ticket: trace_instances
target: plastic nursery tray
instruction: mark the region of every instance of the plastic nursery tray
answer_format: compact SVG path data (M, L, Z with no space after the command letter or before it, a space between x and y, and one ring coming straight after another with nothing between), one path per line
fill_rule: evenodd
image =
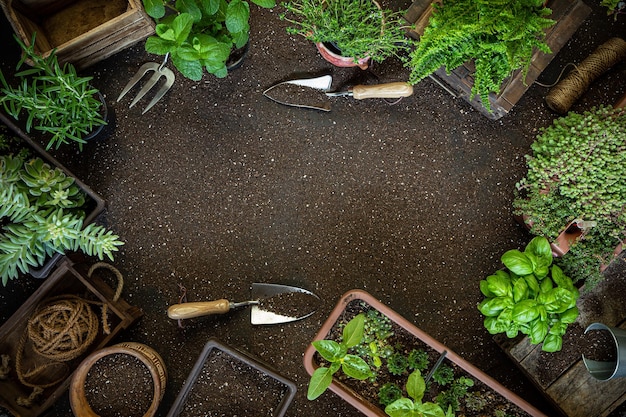
M182 413L192 390L201 376L205 364L213 351L219 350L228 356L273 379L285 387L285 392L277 407L273 410L272 417L283 417L294 398L297 390L295 383L281 375L249 354L231 347L222 343L215 338L210 338L206 344L184 384L167 416L168 417L178 417ZM205 401L210 402L212 398L206 398Z

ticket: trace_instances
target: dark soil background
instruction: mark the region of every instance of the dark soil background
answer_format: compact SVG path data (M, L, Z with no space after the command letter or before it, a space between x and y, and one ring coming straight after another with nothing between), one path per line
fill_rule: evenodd
M329 391L313 403L305 399L308 377L302 364L303 352L340 296L349 289L360 288L371 293L450 348L547 413L555 415L541 395L504 354L484 328L476 304L482 299L477 282L500 267L500 255L510 248L523 248L532 237L512 219L513 186L525 175L525 155L538 132L557 117L543 102L549 88L534 84L508 115L497 121L489 120L461 99L456 99L429 79L415 86L415 94L392 106L382 100L331 99L332 111L324 112L282 106L265 98L261 92L275 83L304 75L333 74L333 89L340 90L354 84L407 80L408 71L395 59L366 70L334 68L323 60L310 42L288 35L278 17L281 7L269 11L252 5L250 51L242 66L222 80L207 75L198 83L178 75L173 87L153 109L141 116L146 100L129 110L130 97L114 102L125 84L144 62L161 60L144 52L142 42L83 71L104 94L114 114L107 137L88 144L82 153L70 146L52 154L108 202L107 212L98 219L126 242L112 263L126 276L123 297L146 313L139 323L119 336L119 340L146 343L162 355L170 374L159 416L165 416L209 336L260 357L297 383L299 390L288 416L356 416L360 414ZM317 313L302 321L283 325L251 326L249 310L184 321L182 329L165 315L169 305L179 302L182 285L190 302L216 299L247 300L253 281L295 285L312 291L322 299ZM614 22L597 3L588 2L594 11L539 78L541 83L552 84L568 62L580 62L612 36L626 36L626 18ZM608 315L615 324L626 317L621 299L626 271L622 261L606 271L611 281L586 297L581 326ZM626 63L622 62L596 81L571 110L583 111L597 104L614 104L626 91ZM4 322L39 284L25 276L0 289L0 323ZM10 75L20 54L4 16L0 22L2 47L1 69ZM71 416L67 395L51 410L51 416ZM393 9L408 8L410 0L396 0Z

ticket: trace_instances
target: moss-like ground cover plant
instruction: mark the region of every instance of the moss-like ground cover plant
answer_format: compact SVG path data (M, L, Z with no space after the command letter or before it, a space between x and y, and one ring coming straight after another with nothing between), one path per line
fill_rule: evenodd
M198 81L202 78L204 71L220 78L226 77L227 71L226 63L233 49L244 47L249 39L250 4L244 0L143 0L146 13L157 21L156 35L148 38L145 47L147 52L159 55L170 55L173 63L180 73L191 80ZM275 7L275 0L251 0L254 4L266 8Z
M574 287L571 279L564 275L560 267L551 264L553 259L549 242L543 237L534 237L523 252L516 249L508 251L502 255L501 260L507 270L500 270L480 282L480 290L486 298L477 307L485 317L484 325L491 334L505 333L509 338L515 338L520 332L529 336L531 344L542 344L542 350L548 352L560 351L562 347L562 338L570 324L575 321L579 313L576 304L580 292Z
M374 62L380 62L405 50L408 42L405 33L406 25L402 19L403 12L394 12L388 9L381 9L371 0L294 0L281 4L289 12L281 14L281 18L294 25L288 28L288 33L301 35L313 42L331 43L340 51L342 56L352 58L356 61L369 56Z
M531 146L533 153L527 156L528 173L517 185L517 195L513 203L516 214L526 216L532 234L544 236L553 242L569 223L576 219L595 223L562 259L556 261L574 281L583 280L589 288L601 280L600 265L609 263L613 258L613 250L626 236L626 181L626 110L602 106L582 113L570 112L567 116L556 119L552 125L542 131Z
M444 65L448 73L468 61L473 60L475 65L474 82L471 95L479 95L485 108L490 109L488 95L493 92L498 93L506 77L510 76L514 71L521 68L525 75L529 67L535 48L549 54L550 50L545 41L545 29L554 24L553 20L547 18L552 12L543 6L543 0L444 0L442 4L433 3L434 11L417 46L411 53L407 65L411 71L409 82L414 85Z

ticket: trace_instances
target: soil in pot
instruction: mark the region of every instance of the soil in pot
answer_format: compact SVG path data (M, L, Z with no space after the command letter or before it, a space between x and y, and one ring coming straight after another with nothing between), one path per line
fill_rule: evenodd
M128 417L143 416L150 408L153 398L154 388L151 374L147 367L136 357L122 353L118 353L105 356L97 360L88 372L85 382L85 396L92 409L101 417Z
M279 381L218 349L212 349L205 361L203 367L186 399L185 403L178 417L257 416L273 416L288 388Z
M427 376L441 356L438 352L423 342L417 339L400 326L385 317L377 310L362 300L353 300L347 306L341 319L333 327L325 339L340 341L344 325L359 313L366 313L366 334L387 335L373 338L379 349L378 354L383 364L377 369L373 363L373 357L363 352L367 351L369 341L348 351L358 355L367 360L372 370L376 369L376 378L362 381L347 377L340 371L334 374L334 377L368 401L384 410L385 405L381 403L381 388L387 384L392 384L401 389L404 397L408 397L405 387L411 368L407 366L405 370L399 374L393 374L388 366L390 353L399 354L406 359L415 351L421 360L407 360L414 364L419 361L423 378ZM512 417L529 416L526 412L446 358L445 357L429 382L422 402L438 402L445 411L450 403L456 408L455 415L462 415L466 417L478 416L506 415ZM314 360L321 366L329 366L317 352ZM464 384L464 378L469 378L473 381L471 386ZM379 343L383 338L386 343Z

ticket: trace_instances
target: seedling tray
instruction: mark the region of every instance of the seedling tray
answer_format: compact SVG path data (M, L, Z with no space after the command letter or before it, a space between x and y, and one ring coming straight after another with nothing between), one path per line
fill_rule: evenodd
M91 353L106 346L113 338L140 318L143 313L139 308L131 306L121 298L113 302L115 291L95 274L88 278L86 265L76 264L67 257L63 257L57 268L8 320L0 329L0 354L9 354L11 371L7 380L0 380L0 407L6 407L17 417L37 417L56 402L69 386L72 374L84 358ZM26 387L20 382L15 371L15 358L20 339L24 333L29 319L40 304L52 297L66 294L76 295L82 298L99 302L108 305L108 320L110 327L110 334L105 334L100 323L97 336L85 352L75 359L65 362L69 370L67 376L57 385L44 389L36 405L28 408L17 405L17 397L29 397L33 388ZM100 307L94 307L94 312L100 317ZM37 361L41 364L41 358Z
M230 397L234 404L230 405L227 412L233 415L270 415L274 417L280 417L284 416L296 393L296 384L289 380L247 353L228 346L212 337L206 344L184 384L167 417L183 417L189 415L208 415L209 410L216 410L218 397ZM246 393L237 392L231 381L225 390L220 390L227 384L221 380L225 374L233 374L239 377L250 374L255 375L249 378ZM272 407L272 411L260 410L255 400L267 396L261 392L266 384L273 390L279 390L270 396L276 399L276 404ZM220 380L222 387L210 387L211 394L204 394L210 392L206 385L212 385L210 379ZM215 369L216 364L223 360L231 361L232 365ZM249 393L250 397L235 403L238 395ZM192 414L186 407L196 407ZM204 395L199 396L194 390L199 391ZM216 356L223 357L218 362Z

